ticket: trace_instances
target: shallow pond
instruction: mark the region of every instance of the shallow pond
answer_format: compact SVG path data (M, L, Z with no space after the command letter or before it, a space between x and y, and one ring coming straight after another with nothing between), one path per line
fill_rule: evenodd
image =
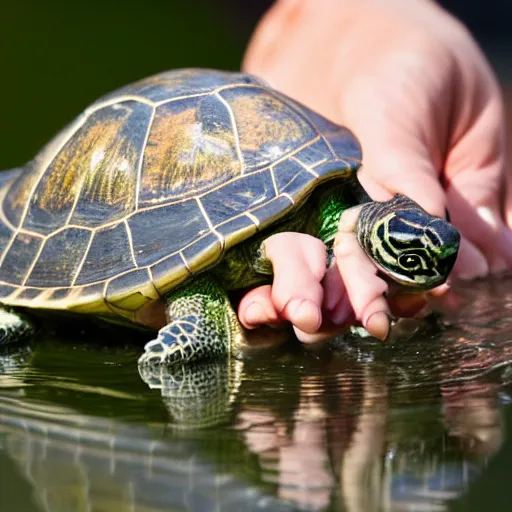
M462 510L509 510L512 456L512 279L498 279L457 286L452 301L461 309L420 322L405 322L397 328L394 340L384 346L369 339L340 338L321 350L305 351L292 342L282 349L228 364L208 364L196 370L139 374L136 362L140 350L134 340L122 344L74 332L69 337L48 335L30 345L0 353L0 511L240 511L345 510L349 511Z

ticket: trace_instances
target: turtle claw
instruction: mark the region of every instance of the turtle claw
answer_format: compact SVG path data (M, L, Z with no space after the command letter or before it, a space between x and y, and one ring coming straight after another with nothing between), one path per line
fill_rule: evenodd
M149 365L151 366L164 364L166 361L166 348L165 344L160 341L160 334L158 338L147 343L144 347L144 353L139 357L138 364L140 366L144 366Z

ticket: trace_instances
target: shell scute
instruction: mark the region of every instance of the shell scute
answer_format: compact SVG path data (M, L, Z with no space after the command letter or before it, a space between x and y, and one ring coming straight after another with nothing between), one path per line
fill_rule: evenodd
M94 284L76 288L70 288L68 296L60 301L63 308L71 310L78 313L84 312L84 313L100 315L112 315L112 311L107 306L104 295L105 287L105 282L104 282Z
M286 102L268 92L268 90L260 88L247 88L241 87L222 91L220 95L226 100L234 116L239 144L244 164L244 173L249 172L263 168L286 156L309 142L318 135L310 123Z
M43 241L41 238L23 233L18 233L4 255L2 263L0 267L0 281L10 284L14 284L21 285L25 278L29 269L36 257Z
M30 200L27 214L23 225L25 229L44 234L49 234L73 220L77 224L93 227L121 218L134 211L137 167L143 148L145 129L140 130L141 118L141 109L145 109L142 122L148 121L148 106L132 102L128 103L106 107L91 114L65 144L53 159L42 176Z
M217 235L212 234L214 233L210 233L196 241L182 251L182 255L187 265L188 270L193 273L197 272L209 266L217 261L221 255L223 247L223 244Z
M160 294L163 295L186 280L191 275L182 256L178 253L170 256L155 264L150 267L153 283Z
M54 301L62 301L66 299L73 291L74 290L68 287L64 287L62 288L57 288L51 291L49 295L49 298Z
M275 197L275 192L270 168L266 170L258 173L246 175L223 186L215 189L201 197L201 201L213 225L220 224L253 208L266 203Z
M36 301L38 297L44 293L44 290L39 288L25 288L17 295L17 299L20 300Z
M113 279L108 283L105 294L106 301L118 309L133 313L146 304L159 298L159 296L151 280L148 270L145 268L131 271Z
M132 234L134 253L138 267L150 265L172 253L177 252L205 234L210 230L208 223L195 199L191 199L148 210L138 212L127 221Z
M1 284L3 285L0 285L0 301L6 299L10 296L16 291L18 290L18 288L14 286L10 286L5 284Z
M353 162L349 162L335 159L321 162L321 163L313 167L313 171L321 178L326 178L324 177L332 178L345 179L352 175L357 167Z
M258 228L261 229L269 225L271 221L281 217L289 211L293 207L294 203L290 197L286 196L279 196L269 202L250 211L251 215L258 219Z
M299 199L305 193L311 190L316 179L315 175L310 172L297 162L295 160L278 163L273 169L276 184L279 194L288 194L295 200Z
M26 282L27 286L42 287L66 287L71 285L85 255L92 234L89 230L77 228L67 228L47 238L44 242L44 246L28 276Z
M237 145L229 112L224 104L215 96L187 98L157 107L149 136L143 162L139 195L139 205L143 207L192 196L226 182L235 177L241 175L242 169L237 153Z
M302 149L294 155L294 159L300 161L304 166L312 168L327 160L331 159L333 155L331 150L323 137L318 137L318 139Z
M101 131L112 130L113 137L103 141L99 140L84 160L83 179L70 223L94 228L122 218L135 211L137 179L144 153L146 135L152 120L153 109L145 104L134 102L124 102L101 110L103 119L100 123Z
M257 232L258 228L253 219L244 214L234 218L215 227L215 230L225 239L225 246L230 247L236 244L238 240L243 240L248 238Z
M79 274L76 279L75 285L84 285L111 278L136 267L132 257L132 248L126 225L123 221L117 224L100 229L94 233L92 241L89 247Z

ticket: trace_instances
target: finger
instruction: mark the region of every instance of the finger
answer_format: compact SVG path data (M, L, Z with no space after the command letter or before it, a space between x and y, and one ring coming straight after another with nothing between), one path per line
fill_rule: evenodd
M277 326L285 322L280 316L272 301L272 289L270 285L264 285L251 290L243 297L238 306L238 317L243 326L248 329L254 329L264 325Z
M491 202L486 205L471 204L471 200L478 201L477 194L472 190L473 186L468 183L467 176L464 176L464 180L455 181L449 188L447 192L448 207L453 221L466 239L465 247L461 246L461 255L457 267L459 275L467 277L473 272L477 278L482 276L481 271L483 267L481 256L486 259L487 273L500 272L507 268L512 268L512 246L510 230L502 221L498 205L495 199L483 199ZM472 249L468 249L470 243Z
M355 316L343 282L334 259L322 282L324 290L323 311L323 317L322 324L316 333L307 333L295 327L294 329L296 337L302 342L308 344L317 344L329 340L344 331L351 325L355 323Z
M461 238L459 252L453 269L453 273L457 278L465 280L470 280L487 276L489 272L489 267L486 258L478 248L462 236Z
M278 233L265 241L265 254L272 264L274 276L274 281L272 287L272 303L281 317L289 321L300 330L309 333L314 333L320 328L322 321L321 307L323 302L323 289L321 283L326 271L326 253L325 246L320 240L308 235L299 233Z
M482 53L474 43L466 49L472 53L471 58L459 58L457 64L458 71L453 84L454 94L453 135L446 157L445 169L448 205L454 222L468 241L485 256L490 272L498 272L512 267L512 240L503 216L502 205L505 178L506 150L504 132L504 111L501 93L497 80Z
M451 280L447 280L449 281L432 289L428 292L430 296L435 297L441 297L449 293L450 293L451 288L449 282Z
M335 258L327 271L322 282L324 290L324 298L323 302L324 318L334 325L343 325L353 313L353 311L342 279L335 260Z
M325 315L321 327L314 333L307 333L294 326L294 331L296 336L303 344L318 344L330 340L334 337L344 332L352 325L357 323L355 315L349 300L344 300L340 307L340 315L345 319L344 322L335 324Z
M504 168L505 182L503 202L505 220L508 227L512 230L512 161L511 159L512 155L511 151L512 135L511 125L512 127L512 89L510 86L504 90L505 118L506 132L508 136L506 142L507 153L505 155L505 163Z
M329 341L337 335L344 331L350 324L346 323L348 324L342 328L339 326L334 326L331 324L324 324L319 328L317 332L313 333L309 333L302 331L296 327L294 327L294 331L295 335L300 342L306 345L317 345L325 343Z
M350 218L359 213L355 210L343 214L334 249L338 268L356 317L370 334L385 341L389 333L391 313L387 302L384 296L388 289L387 283L377 275L377 269L360 246L354 233L348 229L354 220Z
M449 106L449 100L437 90L443 85L431 77L421 78L421 69L426 63L420 61L412 72L409 65L397 66L394 60L385 60L375 67L374 77L380 85L376 92L373 80L355 80L348 87L340 88L340 103L343 122L356 133L364 149L363 166L358 176L363 186L374 200L385 201L397 193L410 197L432 215L445 217L445 204L443 188L439 182L439 176L443 168L443 157L439 141L445 136L446 128L438 119L446 119L446 110ZM439 117L438 112L444 108L443 115Z

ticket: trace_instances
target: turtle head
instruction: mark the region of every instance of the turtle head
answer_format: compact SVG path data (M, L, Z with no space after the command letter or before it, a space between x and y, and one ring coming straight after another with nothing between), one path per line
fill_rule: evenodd
M438 286L446 281L456 260L460 242L460 235L453 225L441 218L432 216L411 200L403 196L397 195L387 202L371 202L362 206L356 230L359 242L365 251L387 276L403 285L425 290Z

